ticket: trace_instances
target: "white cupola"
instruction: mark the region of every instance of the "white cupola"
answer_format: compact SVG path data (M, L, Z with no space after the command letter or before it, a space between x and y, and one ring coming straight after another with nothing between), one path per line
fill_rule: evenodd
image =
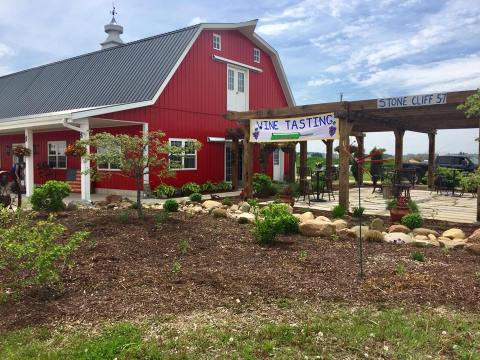
M101 43L102 49L105 49L113 47L124 44L120 36L123 32L123 27L117 24L115 17L117 13L114 5L111 12L112 16L110 23L105 25L104 28L105 31L108 35L104 42Z

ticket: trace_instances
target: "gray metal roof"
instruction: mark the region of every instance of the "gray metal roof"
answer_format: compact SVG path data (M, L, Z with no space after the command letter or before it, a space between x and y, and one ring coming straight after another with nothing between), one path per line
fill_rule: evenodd
M0 77L0 120L10 118L70 110L118 104L133 103L152 100L195 35L199 26L197 25L175 31L136 41L123 45L87 54Z

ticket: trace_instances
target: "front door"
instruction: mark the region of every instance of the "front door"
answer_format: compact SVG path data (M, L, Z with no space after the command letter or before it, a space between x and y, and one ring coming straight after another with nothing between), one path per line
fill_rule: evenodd
M280 149L278 148L274 150L273 155L273 180L276 181L283 182L284 180L284 152Z
M232 111L248 111L248 71L246 70L235 67L228 65L227 68L227 110Z
M231 149L231 143L227 142L225 144L225 181L232 182L232 163L233 165L232 157L233 153ZM237 160L238 168L238 184L241 185L242 183L242 173L243 169L242 165L243 157L243 146L239 143L238 152L238 156Z

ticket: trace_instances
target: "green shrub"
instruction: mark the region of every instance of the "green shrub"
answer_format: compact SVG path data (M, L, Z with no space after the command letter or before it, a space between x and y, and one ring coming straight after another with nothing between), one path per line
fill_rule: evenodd
M164 210L168 212L174 212L178 211L179 205L179 204L176 200L172 199L167 199L169 200L166 200L163 206Z
M352 213L353 217L357 218L361 218L363 214L365 209L362 207L353 207L352 209Z
M255 195L259 197L266 197L276 195L278 192L278 187L274 185L271 179L268 175L261 173L254 173L252 180L252 188Z
M287 205L282 203L276 204L277 203L272 203L262 209L260 212L264 219L256 219L253 234L261 244L272 243L276 235L281 234L290 234L298 232L299 223L298 219L291 214Z
M227 197L227 198L222 199L222 205L232 206L233 204L233 202L231 198Z
M34 210L60 211L64 209L65 207L63 200L66 197L71 193L71 189L68 183L54 180L50 180L41 186L35 188L32 195L30 201Z
M187 196L193 193L199 193L201 190L200 186L196 183L194 182L190 182L185 184L181 187L182 194L186 196Z
M155 223L157 227L159 226L169 218L169 212L165 210L166 211L161 211L155 214L154 219Z
M253 208L255 208L259 206L259 202L257 198L249 198L251 199L247 199L247 203Z
M425 260L425 254L423 252L417 251L413 251L415 252L411 253L411 259L415 261L422 262L426 261Z
M125 224L129 222L129 215L128 211L123 211L117 215L117 217L118 221Z
M338 205L333 208L331 213L333 218L342 218L344 217L346 213L346 209L345 207L341 205Z
M164 198L164 197L168 198L172 197L176 194L177 190L174 186L163 184L161 184L155 188L153 192L154 196L158 197L159 198Z
M216 190L221 191L228 191L232 190L232 186L231 183L225 181L221 181L214 186L216 186Z
M210 181L208 181L201 185L201 192L210 192L215 191L217 190L217 186L213 183Z
M367 230L364 236L365 241L372 242L381 242L384 240L384 236L380 231L374 230Z
M424 220L420 214L421 213L414 212L416 213L411 213L406 215L402 217L401 222L402 225L404 225L413 230L413 229L421 227L423 224Z
M201 202L202 198L202 195L199 193L191 193L189 197L190 201L195 202Z
M62 264L68 263L72 254L78 249L81 243L88 236L88 232L83 231L77 232L69 236L64 235L66 228L62 225L54 222L52 215L46 220L35 221L32 215L22 210L17 210L14 214L5 209L0 209L0 271L5 274L2 280L4 286L11 288L14 293L27 287L36 286L44 289L54 290L60 280L59 274Z

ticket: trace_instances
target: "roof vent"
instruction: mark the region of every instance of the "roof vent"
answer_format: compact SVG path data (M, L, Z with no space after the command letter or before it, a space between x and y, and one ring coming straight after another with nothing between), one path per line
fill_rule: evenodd
M112 16L110 23L104 26L105 31L108 35L104 42L101 43L102 49L106 49L120 45L124 44L120 36L123 32L123 27L116 22L115 16L117 13L114 5L111 12Z

